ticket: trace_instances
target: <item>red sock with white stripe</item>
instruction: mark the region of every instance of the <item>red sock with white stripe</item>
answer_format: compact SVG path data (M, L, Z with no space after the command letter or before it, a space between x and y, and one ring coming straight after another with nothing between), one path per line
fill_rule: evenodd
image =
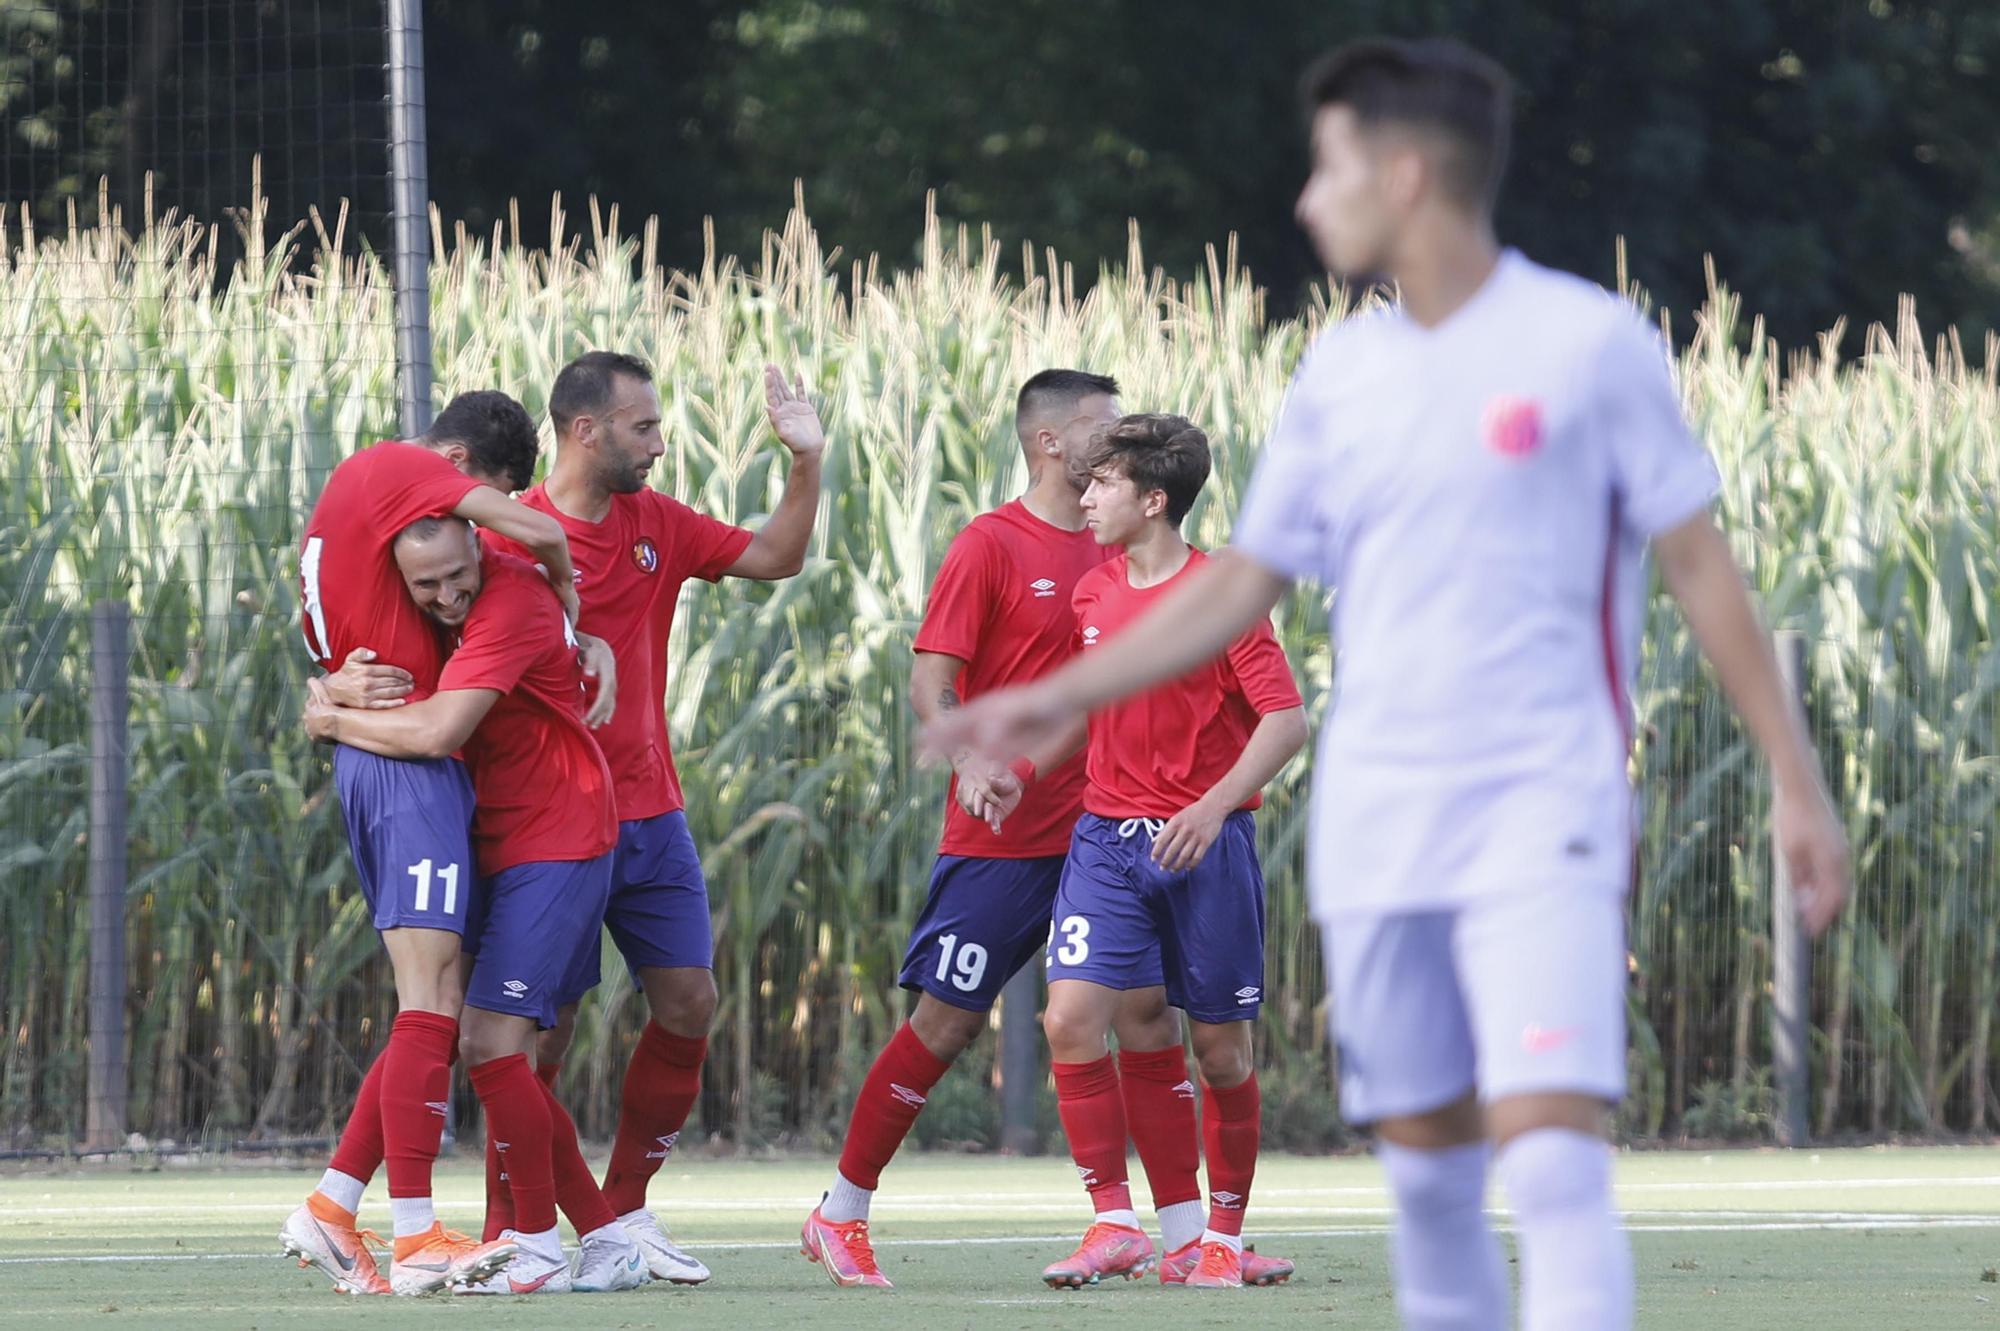
M1195 1110L1196 1088L1188 1073L1184 1048L1178 1045L1152 1051L1119 1050L1118 1058L1119 1080L1129 1130L1145 1171L1166 1250L1172 1252L1201 1236L1204 1218L1199 1180L1200 1136Z
M1100 1222L1137 1228L1137 1218L1131 1203L1126 1160L1127 1126L1115 1060L1108 1054L1089 1063L1053 1063L1060 1116L1072 1155Z
M343 1210L352 1213L358 1209L366 1185L383 1160L384 1150L379 1093L385 1059L379 1054L371 1063L358 1090L353 1109L341 1132L336 1151L317 1188L318 1193Z
M379 1098L385 1161L395 1236L402 1237L425 1232L436 1222L431 1200L432 1171L445 1122L450 1079L450 1062L457 1035L457 1021L440 1014L421 1011L403 1011L396 1016L387 1045L378 1061L382 1068Z
M469 1078L485 1110L489 1136L495 1143L513 1202L515 1231L537 1235L556 1229L555 1189L552 1158L553 1130L546 1088L538 1081L524 1054L513 1054L469 1068Z
M1207 1086L1204 1104L1204 1133L1211 1206L1204 1242L1223 1242L1240 1252L1243 1217L1253 1181L1260 1141L1261 1099L1255 1072L1241 1084L1226 1088Z
M857 1097L844 1142L835 1183L820 1208L823 1219L837 1223L865 1218L881 1173L906 1138L932 1089L951 1065L930 1051L906 1021L876 1058Z
M619 1216L644 1208L649 1182L666 1161L701 1091L701 1070L709 1044L705 1037L682 1037L649 1020L638 1042L626 1070L615 1142L603 1186L604 1196Z

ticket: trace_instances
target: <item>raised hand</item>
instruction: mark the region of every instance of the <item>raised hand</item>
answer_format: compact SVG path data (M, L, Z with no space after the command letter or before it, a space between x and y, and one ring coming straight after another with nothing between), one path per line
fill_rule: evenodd
M795 458L816 457L823 452L826 442L824 430L816 409L808 399L802 375L795 374L789 385L776 365L766 364L764 374L768 418L773 430Z

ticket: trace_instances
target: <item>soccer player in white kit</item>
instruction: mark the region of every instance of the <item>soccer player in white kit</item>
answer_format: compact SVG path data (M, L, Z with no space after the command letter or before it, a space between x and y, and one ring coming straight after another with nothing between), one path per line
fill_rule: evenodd
M1390 1255L1400 1317L1407 1328L1497 1329L1509 1321L1507 1266L1482 1209L1489 1166L1500 1178L1518 1230L1523 1325L1533 1331L1597 1331L1631 1325L1634 1287L1629 1246L1612 1208L1609 1109L1624 1091L1625 898L1634 861L1628 687L1637 657L1647 550L1775 774L1775 831L1809 932L1823 932L1848 895L1848 852L1807 735L1725 540L1709 515L1718 476L1683 421L1662 342L1632 309L1589 282L1544 268L1496 242L1491 217L1508 142L1508 81L1493 63L1450 42L1361 41L1333 52L1306 77L1314 162L1296 213L1332 272L1397 284L1401 305L1338 322L1308 352L1262 458L1227 551L1118 637L1042 681L979 699L926 730L931 748L975 747L1001 763L1098 706L1189 670L1269 612L1293 579L1317 579L1334 590L1335 691L1317 757L1309 870L1315 915L1325 930L1346 1117L1372 1126L1397 1211Z

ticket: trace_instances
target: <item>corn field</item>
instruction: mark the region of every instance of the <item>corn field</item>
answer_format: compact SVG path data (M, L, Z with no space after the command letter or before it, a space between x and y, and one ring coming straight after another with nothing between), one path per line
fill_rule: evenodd
M0 1148L57 1146L81 1137L86 1098L89 605L122 599L133 614L128 930L131 1126L152 1138L216 1144L329 1135L386 1031L394 994L350 869L326 759L297 725L307 661L297 637L295 554L300 523L333 464L394 427L393 332L385 267L320 217L281 234L253 211L239 266L216 272L216 231L174 219L35 234L10 219L0 252L0 413L7 439L0 500ZM754 524L776 499L786 463L762 422L756 373L766 358L803 369L829 429L827 492L807 571L788 582L693 587L675 629L669 709L692 825L710 874L722 1001L696 1129L739 1146L830 1141L870 1059L904 1011L894 978L936 843L944 781L915 765L903 690L929 579L952 533L1025 483L1010 420L1015 386L1036 368L1069 364L1118 375L1128 408L1185 412L1211 431L1217 473L1189 525L1200 544L1220 545L1293 365L1316 328L1348 310L1337 292L1296 320L1266 319L1261 294L1227 254L1186 283L1149 271L1138 244L1084 282L1052 255L1020 254L931 226L919 261L903 272L831 257L798 212L752 258L663 271L650 228L632 237L593 207L587 228L542 251L438 226L431 301L440 394L498 385L541 416L555 369L589 346L634 350L658 366L670 446L657 483L720 517ZM1718 288L1681 364L1686 400L1725 474L1724 518L1770 618L1811 641L1811 714L1857 850L1859 906L1814 955L1814 1130L1825 1134L1980 1131L1996 1122L1993 1010L2000 995L2000 864L1994 850L1999 669L1988 600L2000 582L1996 348L1976 372L1954 346L1926 347L1911 316L1846 365L1807 350L1782 359ZM1670 603L1655 604L1637 699L1648 810L1633 922L1630 1136L1757 1136L1769 1124L1769 886L1765 775L1717 698ZM1323 1052L1320 955L1301 889L1306 759L1279 779L1260 824L1271 897L1262 1062L1272 1140L1305 1148L1341 1139ZM586 1135L607 1136L644 1003L610 978L586 1003L562 1087ZM925 1140L993 1144L994 1107L979 1054L934 1095ZM1321 592L1306 588L1281 607L1280 632L1316 716L1332 674Z

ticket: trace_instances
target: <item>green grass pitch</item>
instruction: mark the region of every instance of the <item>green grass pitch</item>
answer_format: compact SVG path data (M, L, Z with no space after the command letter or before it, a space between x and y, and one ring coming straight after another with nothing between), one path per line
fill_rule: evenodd
M831 1173L830 1160L677 1159L653 1187L656 1209L716 1273L705 1288L650 1287L629 1294L502 1299L344 1300L276 1253L275 1229L317 1176L312 1168L14 1170L0 1175L0 1328L121 1324L137 1328L322 1326L805 1327L1191 1327L1277 1323L1375 1328L1394 1325L1384 1242L1387 1203L1378 1168L1367 1158L1267 1157L1260 1166L1248 1237L1263 1250L1294 1258L1300 1274L1285 1288L1202 1294L1144 1282L1057 1293L1038 1283L1040 1266L1067 1252L1084 1219L1073 1169L1063 1160L913 1154L891 1166L873 1216L879 1254L896 1291L838 1290L796 1251L798 1223ZM1772 1331L1778 1327L2000 1328L2000 1285L1983 1277L2000 1263L2000 1148L1870 1149L1630 1154L1619 1160L1619 1199L1633 1223L1642 1327ZM463 1153L440 1168L438 1195L446 1222L476 1229L482 1176ZM364 1206L363 1223L388 1228L380 1182Z

